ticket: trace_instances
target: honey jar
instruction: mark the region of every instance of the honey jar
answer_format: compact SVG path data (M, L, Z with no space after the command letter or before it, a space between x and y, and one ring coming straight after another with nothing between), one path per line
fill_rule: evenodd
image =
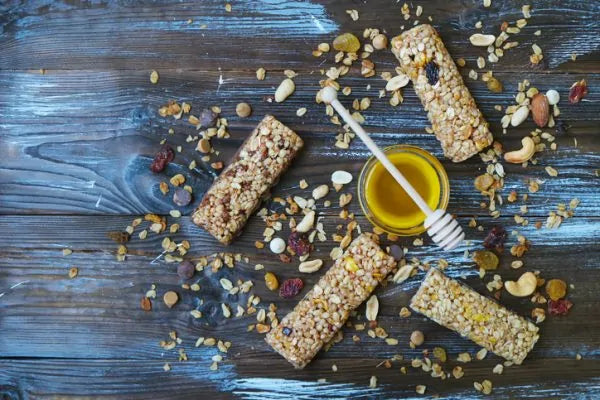
M402 188L375 157L371 157L364 166L360 174L358 185L358 196L361 207L368 220L374 225L389 233L404 236L417 235L425 231L424 223L425 215ZM415 188L432 210L440 208L446 209L449 199L449 183L447 175L441 163L430 153L418 147L406 145L396 145L384 149L385 154Z

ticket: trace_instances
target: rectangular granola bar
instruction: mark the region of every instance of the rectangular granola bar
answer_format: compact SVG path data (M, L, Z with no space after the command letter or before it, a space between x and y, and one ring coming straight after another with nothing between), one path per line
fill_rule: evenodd
M303 145L303 141L295 132L288 128L272 116L267 115L258 125L242 145L229 165L214 182L204 196L200 204L192 215L192 219L195 224L201 226L222 243L229 244L240 233L250 216L259 206L262 200L288 167Z
M337 331L341 329L352 311L368 298L375 288L396 265L394 259L383 251L372 236L368 234L363 234L354 240L342 255L312 289L278 325L268 333L265 340L288 361L299 369L308 364L324 345L331 341Z
M456 280L449 278L437 269L432 268L427 274L419 289L412 299L410 307L441 325L456 332L488 350L517 364L521 364L533 347L539 338L538 329L536 325L515 313L508 310L495 301L481 295L472 289Z
M392 51L400 63L400 68L411 79L414 88L428 114L435 135L441 143L445 156L456 162L466 160L491 144L493 139L487 123L466 86L453 60L435 29L431 25L423 24L413 28L392 39L391 45Z

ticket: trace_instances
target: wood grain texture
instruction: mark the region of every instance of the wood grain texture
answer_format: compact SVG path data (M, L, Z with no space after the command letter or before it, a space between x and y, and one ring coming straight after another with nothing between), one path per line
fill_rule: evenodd
M319 42L330 41L334 32L350 30L358 32L367 27L377 27L393 35L414 21L404 22L400 11L403 2L362 6L354 5L360 12L360 19L355 24L345 12L345 6L330 0L318 2L274 0L244 1L232 5L232 13L227 13L223 2L216 0L202 1L155 1L79 3L38 1L14 1L6 6L1 23L3 40L0 46L0 68L5 69L89 69L91 65L99 68L136 70L146 68L194 68L200 65L213 69L242 64L240 69L253 70L261 66L270 69L298 68L313 64L311 52ZM531 34L540 28L545 32L540 41L549 60L547 69L584 72L598 72L599 57L596 51L600 40L595 33L600 29L597 18L598 4L593 1L570 1L537 0L529 24L518 37L523 52L531 53L530 46L537 39ZM522 17L520 0L496 1L490 9L484 10L478 1L458 1L443 4L435 0L421 2L424 8L421 22L431 15L451 53L467 57L473 61L483 52L470 46L464 30L473 30L477 21L482 20L486 31L497 34L502 20L514 21ZM520 72L529 70L528 59L520 52L510 52L496 68ZM575 63L570 61L571 51L583 56Z
M419 100L408 85L402 106L393 108L377 94L386 84L378 75L395 69L396 61L388 50L372 54L378 76L365 80L356 65L339 83L352 87L352 94L341 99L348 107L354 98L371 97L372 107L364 112L367 129L380 147L403 143L421 146L442 160L453 188L449 208L465 227L472 216L483 229L467 228L468 244L447 254L437 250L426 237L424 246L412 246L413 237L397 241L409 249L407 256L435 266L442 257L449 262L448 272L483 293L492 273L482 280L464 250L478 250L487 231L497 223L523 234L533 243L520 271L509 268L514 258L504 251L497 271L504 280L517 278L523 271L538 270L544 278L562 278L572 285L568 295L575 305L567 317L549 317L541 326L541 339L523 366L506 368L501 376L491 372L500 359L494 355L464 365L465 378L440 380L410 366L410 360L439 345L449 353L444 369L451 372L459 352L476 353L478 347L419 315L397 317L421 282L423 271L400 286L391 283L377 290L380 302L379 325L400 342L396 347L346 327L343 340L319 355L305 370L295 371L254 332L245 332L256 316L224 319L219 304L245 305L247 295L227 295L218 283L220 278L252 280L262 308L276 302L280 318L292 309L298 299L284 300L264 287L263 272L274 271L280 280L298 276L297 260L287 265L266 249L256 250L254 241L262 238L264 223L254 215L239 239L226 248L188 220L193 204L184 209L178 234L151 235L142 241L135 235L128 245L127 262L116 261L116 244L106 237L107 231L124 229L135 218L150 211L165 215L174 207L170 197L161 195L157 183L181 172L194 190L196 204L216 174L185 139L196 130L186 122L158 116L157 109L171 99L191 103L194 116L203 108L218 104L229 121L231 138L212 141L219 154L212 159L226 162L264 114L269 112L303 136L307 146L272 194L308 196L316 185L330 182L330 173L340 168L358 174L369 154L356 139L345 152L333 146L338 129L314 100L322 69L333 65L334 52L317 59L310 54L320 42L330 42L337 33L377 26L391 37L414 22L402 20L402 2L337 2L329 0L241 0L232 2L232 13L225 11L225 1L88 1L11 0L0 3L0 232L4 232L0 256L0 399L91 397L121 398L368 399L416 398L415 385L427 385L426 397L473 399L486 397L473 390L473 381L492 380L495 398L561 398L594 399L600 397L600 323L596 304L600 267L599 133L600 119L600 3L593 1L537 0L524 31L514 37L521 43L490 67L505 86L503 94L490 93L483 82L470 80L467 73L486 52L468 44L476 22L482 20L484 33L498 33L500 22L521 19L521 0L494 0L490 9L483 8L480 0L418 1L424 7L421 23L431 16L452 55L468 62L460 72L504 149L514 149L535 126L529 121L503 135L496 105L511 105L519 82L526 78L542 91L555 88L562 96L560 119L570 126L566 134L557 135L558 150L540 153L537 166L506 165L504 197L512 190L526 194L528 179L543 179L542 189L527 200L529 225L521 228L512 220L522 202L502 205L500 219L491 218L471 184L486 168L478 157L456 165L444 159L438 141L424 130L429 124ZM175 266L158 257L165 237L191 241L189 260L224 251L243 254L247 259L213 273L209 268L192 279L202 287L198 293L182 289ZM317 208L330 237L311 253L326 260L335 244L330 235L342 224L335 192L326 197L334 204ZM581 202L573 218L565 220L558 230L536 229L534 224L576 196ZM163 174L152 174L148 166L162 139L183 149ZM208 370L217 348L193 346L199 336L230 340L233 344L217 371ZM297 71L295 94L281 104L268 103L287 68ZM585 77L591 89L585 101L571 106L566 100L571 83ZM501 302L522 315L529 315L534 304L502 293ZM541 45L546 61L534 69L528 63L532 42ZM140 300L153 283L158 293L151 312L141 311ZM426 333L424 349L409 349L409 335L416 328ZM158 345L175 329L183 343L169 352ZM169 311L160 298L166 290L176 290L182 299ZM235 105L243 100L252 104L253 116L242 120L235 115ZM364 231L371 229L355 198L349 207ZM396 354L405 356L389 369L377 365ZM304 276L307 291L323 272ZM344 10L356 7L361 18L354 23ZM254 78L258 66L268 69L264 82ZM161 74L157 86L148 81L152 69ZM543 169L553 165L560 175L551 179ZM190 361L178 362L178 348L184 348ZM377 389L367 387L373 374L380 380ZM78 278L68 279L70 267L79 267ZM356 179L342 191L356 194ZM364 306L351 321L364 321ZM188 313L195 308L204 314L197 320ZM302 119L295 114L301 106L309 110ZM307 190L298 188L301 178L309 182ZM199 164L193 172L186 167L194 159ZM268 209L281 210L277 203L266 202ZM162 371L165 361L173 366L170 372ZM75 252L63 257L64 247ZM507 247L517 241L511 234Z
M329 123L322 106L314 102L319 77L305 73L296 78L297 90L286 103L274 104L262 100L271 94L284 75L280 73L258 82L253 73L232 72L226 84L218 88L219 73L203 71L186 72L168 71L162 72L159 86L150 84L147 71L96 72L92 71L58 71L45 74L0 72L0 91L4 92L0 105L5 114L2 138L6 145L0 148L0 212L21 213L50 213L123 214L150 212L168 213L173 203L159 192L158 183L177 173L185 173L199 198L213 180L212 168L203 162L193 143L186 143L186 137L198 133L187 121L159 117L157 109L171 99L189 102L196 116L203 107L216 104L222 107L224 116L230 119L231 139L214 140L214 146L220 153L214 160L227 161L265 113L272 113L302 135L306 142L305 149L274 191L279 194L298 193L298 182L305 177L312 184L327 183L332 172L338 169L349 170L357 175L369 155L366 147L356 139L349 152L333 147L339 127ZM561 119L571 126L567 134L557 136L558 152L548 150L539 156L539 165L527 169L507 164L506 193L513 189L521 193L527 189L526 181L532 178L547 179L544 166L551 165L559 170L560 178L547 180L543 191L532 196L530 211L544 216L558 201L567 202L573 197L581 198L581 215L598 215L593 199L600 182L594 172L599 164L597 133L600 116L593 107L561 103ZM474 177L482 172L483 165L477 156L458 165L444 159L438 141L424 130L429 124L419 100L410 89L405 91L405 102L399 107L391 108L385 99L375 100L385 81L354 78L345 80L354 88L373 82L372 90L357 90L342 101L349 105L354 98L371 97L374 105L365 112L369 131L381 147L402 143L421 146L442 160L449 174L454 193L461 193L461 205L451 200L450 211L478 215L486 212L479 207L481 196L470 190ZM506 74L501 77L512 91L493 96L482 83L467 80L499 140L508 149L520 148L520 139L535 127L528 122L504 135L499 122L503 114L494 110L496 104L509 104L522 75ZM148 168L162 138L173 147L182 146L182 151L164 174L154 175ZM564 99L568 94L564 81L570 79L568 74L548 75L538 73L527 75L532 82L539 82L540 89L559 87ZM235 115L235 105L241 101L251 102L254 111L251 118L244 120ZM299 119L295 114L299 107L308 107L307 115ZM199 164L194 173L188 171L187 166L193 159ZM600 94L591 92L588 99L594 102L600 101ZM592 75L589 86L600 86L600 80ZM571 188L568 193L563 190L567 179ZM171 126L175 131L174 136L166 133ZM348 189L355 191L356 179ZM515 206L506 210L514 214Z

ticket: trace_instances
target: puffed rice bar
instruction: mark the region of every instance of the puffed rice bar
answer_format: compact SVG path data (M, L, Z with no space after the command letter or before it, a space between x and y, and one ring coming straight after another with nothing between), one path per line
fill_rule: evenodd
M412 299L410 307L441 325L458 333L499 356L520 365L539 338L538 327L531 322L513 312L508 310L495 301L481 295L472 289L456 280L449 278L433 267L427 274L419 289Z
M303 145L303 140L293 131L288 128L272 116L267 114L242 145L229 165L214 182L204 196L199 206L192 215L192 219L195 224L201 226L222 243L229 244L240 233L250 216L259 206L262 200L288 167Z
M376 287L396 265L394 259L383 251L371 235L364 233L354 240L342 255L312 289L278 325L268 333L265 340L289 362L299 369L307 365L325 344L329 342L342 327L352 311L368 298Z
M413 28L392 39L392 51L399 61L401 70L411 79L414 88L428 114L434 132L441 143L445 156L456 162L466 160L491 144L493 140L488 124L477 107L456 66L437 32L431 25L423 24Z

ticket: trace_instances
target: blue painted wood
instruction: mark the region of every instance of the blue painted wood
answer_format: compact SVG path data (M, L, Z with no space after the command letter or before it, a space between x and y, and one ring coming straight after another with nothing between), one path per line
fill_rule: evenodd
M0 232L4 232L0 256L0 398L21 399L68 396L126 398L416 398L415 385L426 384L428 396L468 399L484 397L473 390L473 381L493 380L495 398L599 398L599 323L596 302L600 272L599 127L600 117L600 29L598 1L534 1L531 20L516 39L522 44L491 67L506 88L502 94L490 94L483 82L467 79L468 71L485 51L467 44L476 22L482 20L484 33L497 33L500 22L521 19L520 0L495 0L488 10L477 0L416 2L424 7L423 22L430 14L451 53L468 61L461 73L504 149L513 149L534 126L530 121L502 136L497 105L510 105L518 82L526 78L543 91L553 88L561 92L561 119L571 126L567 134L557 136L558 150L540 153L537 166L506 165L504 197L512 190L525 194L528 178L544 179L542 189L528 198L528 227L518 227L512 219L522 203L504 204L500 219L490 219L471 183L486 167L477 157L459 165L444 161L452 186L450 209L464 225L474 216L483 230L468 228L469 250L480 249L486 231L497 223L520 232L533 243L521 270L512 270L507 250L501 257L498 272L504 280L517 278L522 271L539 270L543 278L561 278L572 284L568 297L576 304L566 318L549 317L541 326L542 338L523 366L507 368L501 376L491 372L500 359L492 355L465 365L465 378L440 381L410 367L411 358L422 356L422 349L409 349L408 338L415 328L426 333L425 348L444 347L450 356L443 369L451 372L459 352L475 353L479 348L418 315L405 319L397 317L418 286L423 271L402 285L389 284L376 292L381 304L378 323L401 343L395 347L347 327L344 340L319 355L304 371L295 371L254 332L245 332L255 316L225 320L220 315L220 302L245 304L245 297L223 294L218 279L252 279L263 304L276 303L280 317L293 308L297 299L283 300L265 288L257 262L282 279L297 276L297 261L286 265L267 250L256 250L254 241L262 238L263 223L253 216L240 239L226 249L184 217L174 240L191 240L190 260L219 251L239 252L249 259L231 268L196 275L200 293L184 291L172 265L157 259L164 234L129 242L127 263L115 260L116 244L106 237L106 231L124 229L135 216L148 212L167 213L174 205L157 190L159 182L178 172L185 173L198 201L213 175L185 138L195 130L188 123L158 117L156 110L170 99L190 101L193 114L205 106L220 105L230 124L231 139L212 141L221 154L216 158L225 162L265 113L272 113L303 136L307 147L275 189L274 195L308 195L317 184L328 183L330 173L339 168L357 173L369 154L358 141L346 152L333 147L336 128L314 101L321 69L333 65L333 51L323 59L311 56L311 51L340 32L361 33L365 27L380 27L391 37L403 25L399 2L342 3L330 1L236 0L228 14L222 1L10 1L0 3ZM424 130L429 123L414 92L407 86L402 106L392 109L385 99L375 100L385 82L377 77L362 79L356 66L341 82L354 90L343 102L367 96L374 101L365 115L370 132L380 146L404 143L419 145L442 159L439 143ZM448 272L483 293L491 274L482 281L463 249L442 255L425 239L425 246L413 247L411 237L398 241L423 262L436 265L443 256L450 264ZM165 174L153 175L147 167L162 138L183 148ZM582 201L575 214L557 230L537 229L534 224L576 196ZM228 339L234 344L217 372L208 370L216 348L193 347L198 336ZM267 102L288 68L296 70L296 92L283 104ZM565 101L572 81L586 78L591 90L585 101L573 106ZM165 351L157 344L176 329L191 361L179 362L177 350ZM328 234L341 224L335 193L331 193L332 207L320 210ZM535 306L528 300L502 294L501 302L525 316ZM390 52L376 52L372 57L378 72L393 72L396 62ZM150 313L140 310L140 298L155 283L159 294ZM543 47L545 62L535 70L527 62L533 41ZM169 311L159 298L167 289L180 292L181 302ZM239 101L249 101L254 111L249 119L238 119L234 110ZM335 243L330 239L317 245L312 255L326 259ZM371 229L355 200L349 206L364 230ZM397 353L406 357L388 369L379 364ZM151 86L148 76L153 68L160 72L160 83ZM259 66L267 69L267 79L257 82L254 72ZM361 18L354 23L344 10L356 7ZM549 165L559 169L559 176L551 179L543 169ZM304 276L307 288L319 279L320 273ZM380 379L377 389L367 387L372 374ZM68 269L79 267L79 277L68 279ZM204 313L199 320L188 314L195 307ZM301 119L294 114L300 106L309 110ZM195 171L186 169L192 159L199 163ZM309 181L309 189L299 189L300 179ZM363 308L351 321L364 321ZM63 247L75 250L71 256L62 256ZM172 363L172 372L163 372L164 362ZM355 181L343 190L355 193Z

